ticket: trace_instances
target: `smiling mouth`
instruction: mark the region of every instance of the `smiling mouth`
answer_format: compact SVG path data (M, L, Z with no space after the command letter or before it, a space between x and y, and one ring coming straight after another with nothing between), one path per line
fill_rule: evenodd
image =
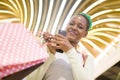
M72 35L74 36L77 35L75 33L71 31L71 32L68 33Z
M69 33L73 35L77 35L77 32L71 29L67 31L69 32Z

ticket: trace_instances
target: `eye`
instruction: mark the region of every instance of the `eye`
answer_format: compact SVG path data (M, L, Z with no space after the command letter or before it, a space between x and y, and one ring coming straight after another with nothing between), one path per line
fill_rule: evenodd
M83 26L82 25L78 25L79 30L80 29L83 29Z
M69 25L74 25L74 22L70 22Z

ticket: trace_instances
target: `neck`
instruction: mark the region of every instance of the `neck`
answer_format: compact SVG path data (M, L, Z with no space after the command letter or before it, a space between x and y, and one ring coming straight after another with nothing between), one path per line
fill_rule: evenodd
M73 45L72 46L76 48L78 43L79 42L69 42Z

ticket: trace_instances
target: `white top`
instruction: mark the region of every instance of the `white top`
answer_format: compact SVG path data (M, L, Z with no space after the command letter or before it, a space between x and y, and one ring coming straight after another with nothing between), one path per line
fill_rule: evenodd
M70 62L68 58L68 57L69 56L64 53L62 53L56 52L55 57L57 59L61 59L70 64ZM84 65L84 60L83 62L82 54L78 54L77 52L77 55L80 60L81 65ZM74 52L74 54L75 54L75 53Z
M31 73L31 74L26 77L26 80L42 80L42 79L45 74L45 73L47 70L49 66L55 59L59 59L59 58L64 60L71 65L71 66L73 73L74 80L94 80L93 77L94 64L93 57L89 56L88 56L86 61L84 65L84 68L83 65L84 62L83 61L82 55L78 53L77 52L74 48L70 49L68 52L64 53L56 53L55 58L53 54L50 54L50 56L46 62L37 69Z

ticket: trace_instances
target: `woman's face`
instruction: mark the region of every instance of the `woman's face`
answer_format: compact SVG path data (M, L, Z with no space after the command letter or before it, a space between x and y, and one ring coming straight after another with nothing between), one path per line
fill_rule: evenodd
M81 38L86 36L87 34L87 29L86 31L87 27L87 22L85 18L81 15L76 15L72 17L67 26L66 31L66 35L67 39L71 42L75 42L76 43L77 42L78 43Z

